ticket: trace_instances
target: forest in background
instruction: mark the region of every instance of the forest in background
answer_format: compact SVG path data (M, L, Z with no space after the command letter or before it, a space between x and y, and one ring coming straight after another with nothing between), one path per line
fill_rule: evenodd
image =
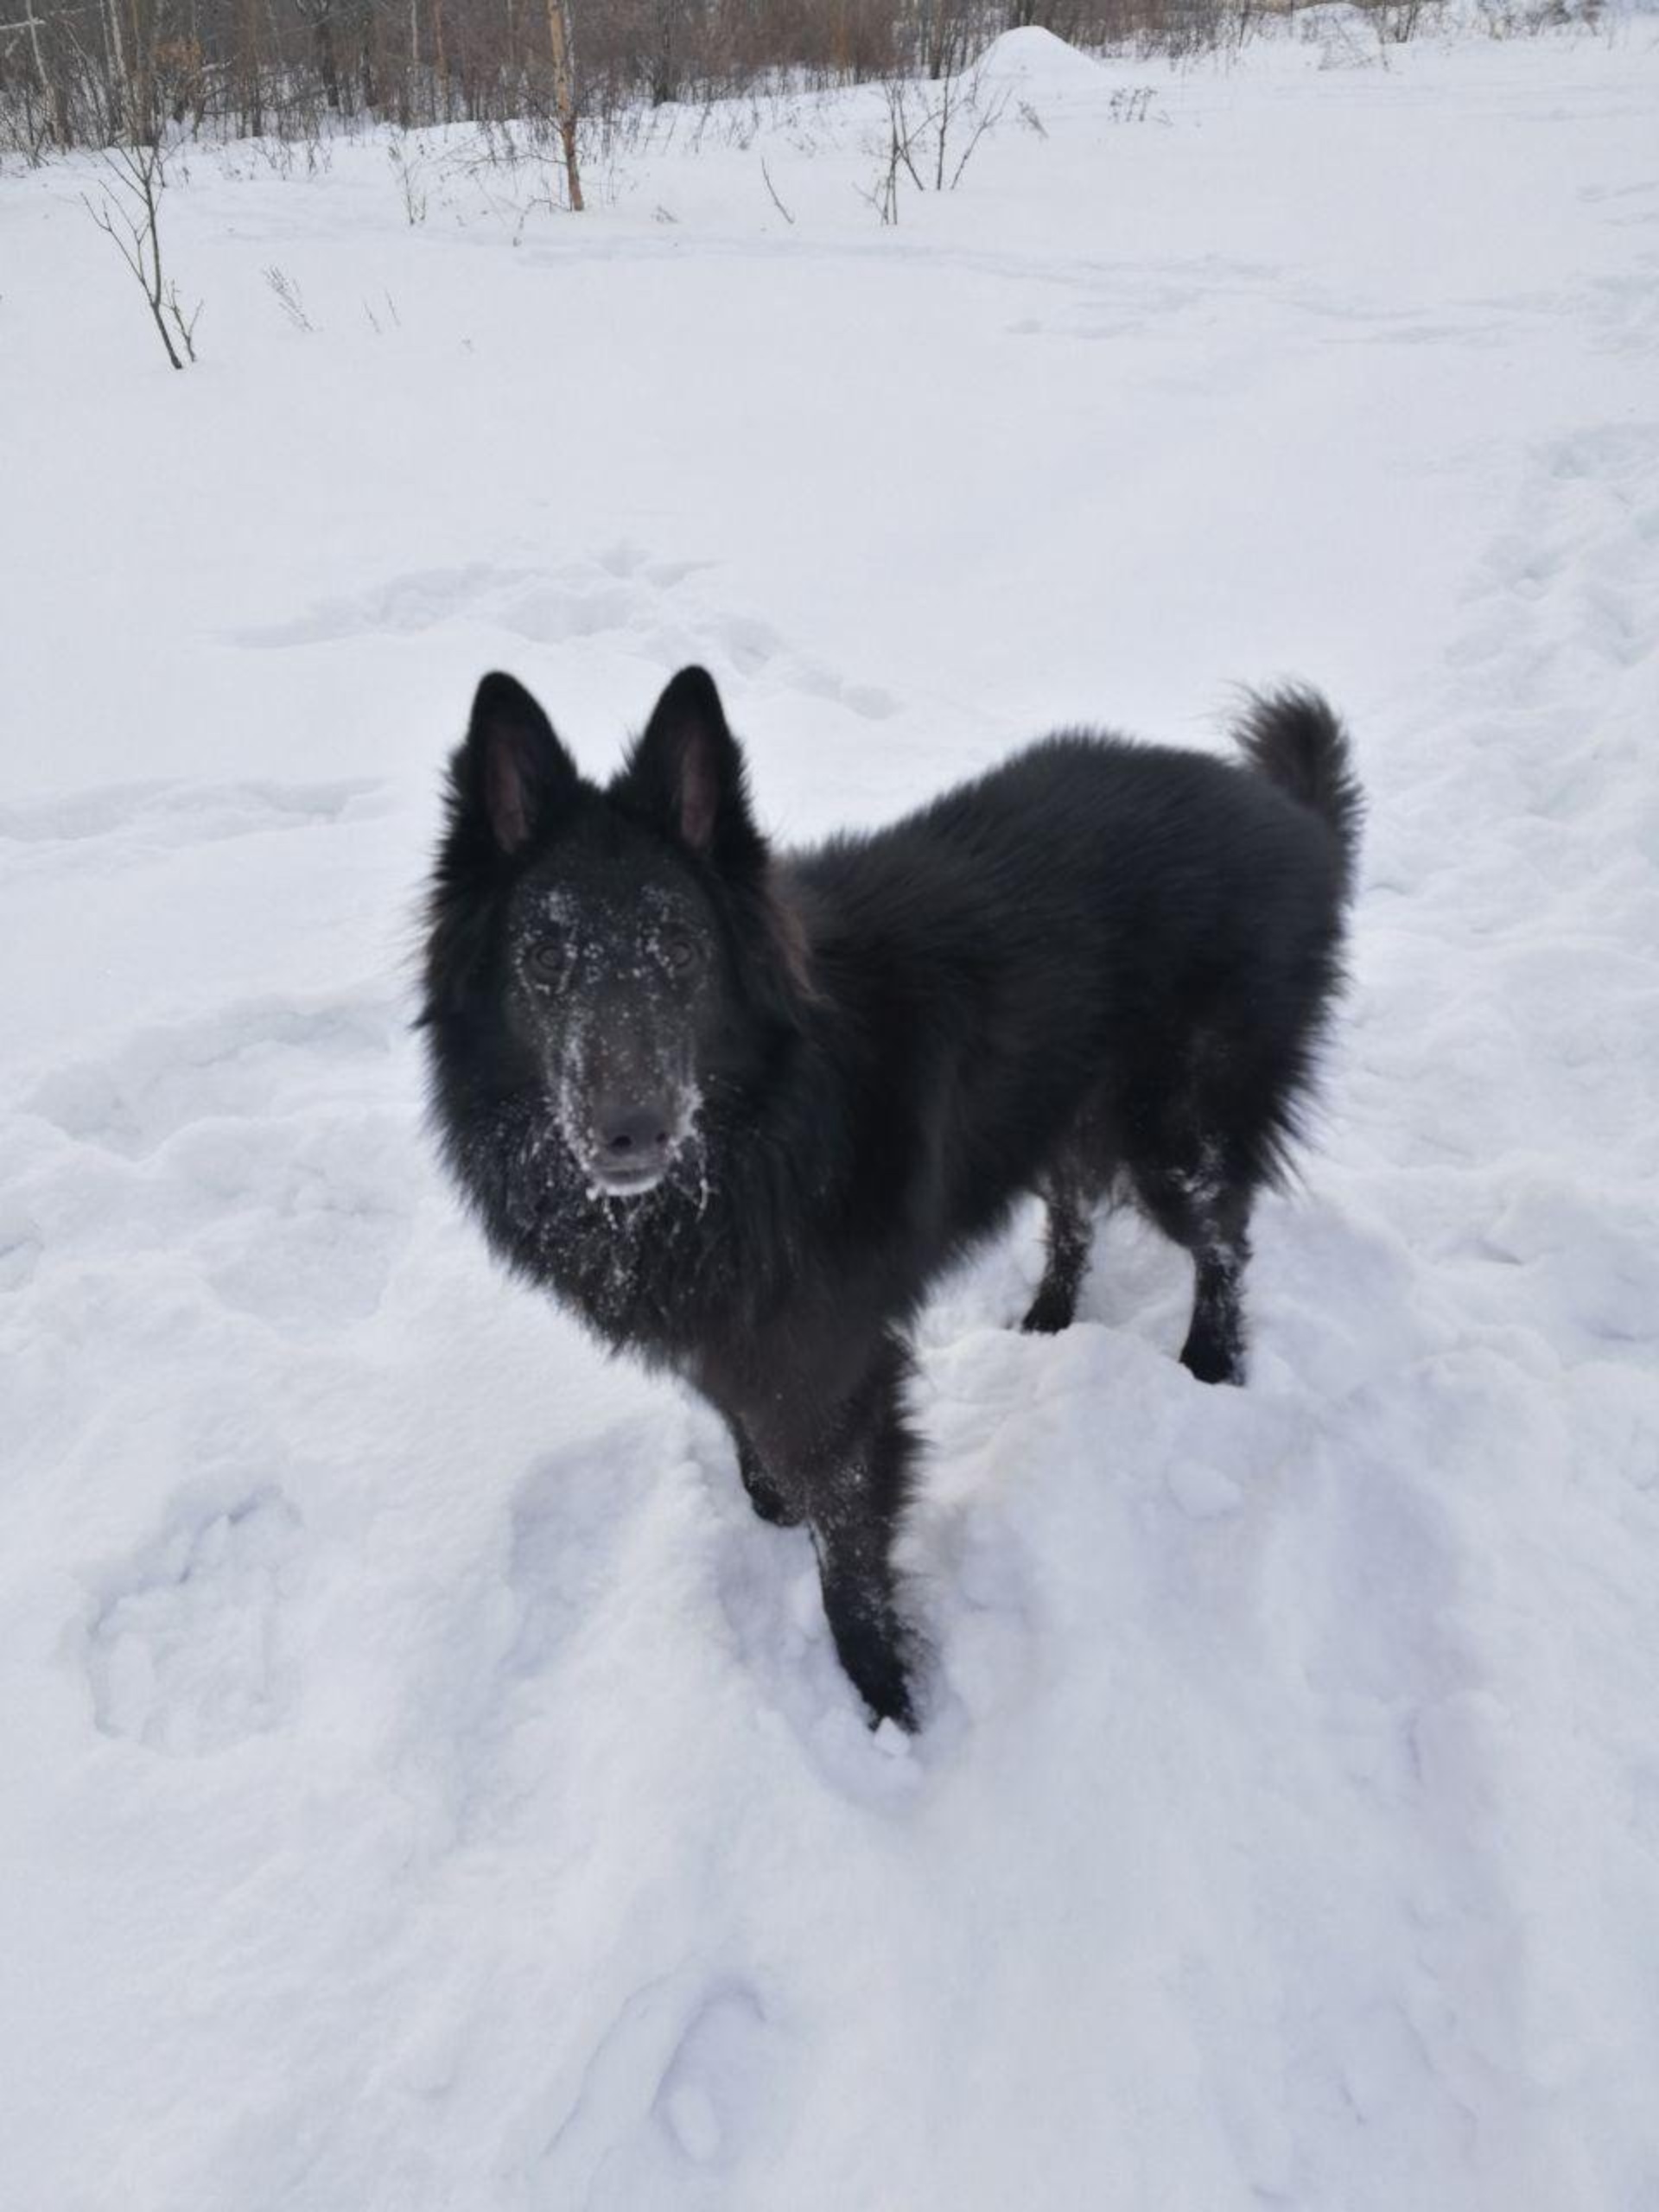
M550 134L574 118L607 120L639 106L724 99L782 84L807 90L895 77L949 78L1001 30L1035 24L1084 49L1128 48L1177 59L1245 41L1267 18L1287 11L1284 0L0 0L0 149L38 162L55 149L156 140L171 131L305 140L362 118L402 127L516 120ZM1483 0L1494 28L1538 28L1565 17L1570 0ZM1369 0L1368 10L1385 41L1406 39L1436 11L1423 0Z

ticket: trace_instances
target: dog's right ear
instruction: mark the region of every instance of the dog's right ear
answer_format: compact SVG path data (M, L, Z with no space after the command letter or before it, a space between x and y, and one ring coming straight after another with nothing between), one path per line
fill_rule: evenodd
M575 766L535 698L512 677L495 671L481 679L475 698L463 754L471 802L484 816L496 846L503 854L514 855L550 822L575 792L578 779Z

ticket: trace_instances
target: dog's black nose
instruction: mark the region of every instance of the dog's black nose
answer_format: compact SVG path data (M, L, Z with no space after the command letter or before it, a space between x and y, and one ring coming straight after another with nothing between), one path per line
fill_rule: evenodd
M668 1115L657 1104L620 1107L601 1111L597 1131L603 1165L620 1170L642 1171L661 1166L667 1156L669 1147Z

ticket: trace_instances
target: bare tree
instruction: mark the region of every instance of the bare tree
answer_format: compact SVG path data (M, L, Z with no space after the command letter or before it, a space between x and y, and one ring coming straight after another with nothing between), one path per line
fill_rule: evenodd
M200 302L186 315L175 283L163 278L159 223L160 200L166 185L165 154L160 143L120 146L100 157L109 181L100 181L100 200L96 204L85 193L80 197L96 225L109 236L140 285L172 367L176 371L194 361L194 333L200 311Z
M132 83L126 54L118 0L105 0L105 21L110 64L111 104L111 118L118 124L120 112L117 101L130 100Z
M314 56L327 107L338 112L341 105L340 77L335 48L333 0L295 0L296 9L311 30Z

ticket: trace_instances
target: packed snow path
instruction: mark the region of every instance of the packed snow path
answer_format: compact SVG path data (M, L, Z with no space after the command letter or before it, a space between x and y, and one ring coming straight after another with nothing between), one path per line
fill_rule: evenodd
M165 208L181 285L205 298L200 369L172 376L68 167L0 178L0 542L8 645L0 757L0 2202L50 2212L1655 2212L1659 2193L1659 61L1649 19L1592 38L1376 49L1330 16L1326 47L1286 41L1221 73L1094 65L1024 34L995 57L1018 96L952 195L874 220L874 94L779 107L743 132L639 147L580 224L524 210L433 140L427 219L410 226L380 144L340 145L313 176L249 148L198 151ZM1080 1325L1052 1343L1009 1332L1038 1268L1034 1220L950 1285L925 1319L918 1408L932 1449L909 1551L935 1658L929 1726L913 1745L869 1738L827 1644L807 1540L753 1518L718 1425L495 1277L430 1162L407 963L442 759L483 667L515 667L595 770L683 658L712 665L750 747L760 812L790 836L882 818L1052 724L1090 719L1211 744L1227 679L1305 675L1351 719L1373 801L1351 1001L1303 1192L1260 1217L1250 1389L1206 1391L1179 1369L1184 1264L1125 1218L1107 1225ZM262 275L292 276L317 328L290 328Z

